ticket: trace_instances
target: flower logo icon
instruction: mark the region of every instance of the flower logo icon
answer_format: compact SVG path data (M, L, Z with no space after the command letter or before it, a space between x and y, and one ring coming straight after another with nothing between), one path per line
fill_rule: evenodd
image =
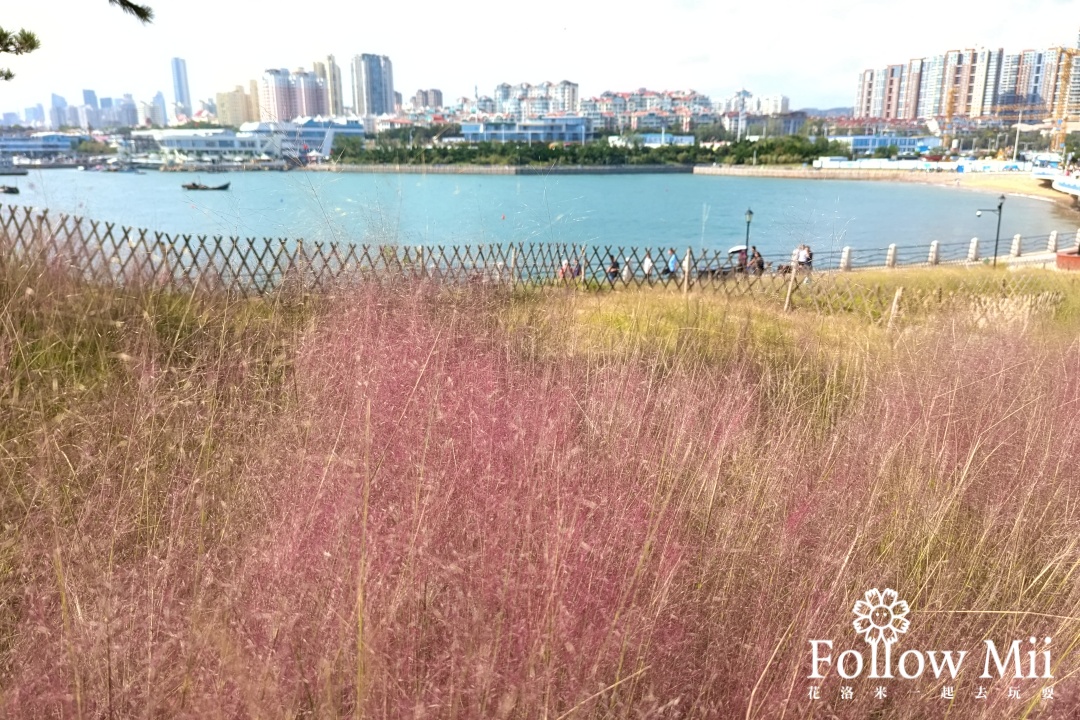
M898 593L889 587L882 591L875 588L867 591L862 599L856 602L853 609L856 619L852 622L857 634L863 634L867 643L875 645L880 642L890 644L896 641L900 634L906 633L910 624L906 617L910 610L906 602L898 599Z

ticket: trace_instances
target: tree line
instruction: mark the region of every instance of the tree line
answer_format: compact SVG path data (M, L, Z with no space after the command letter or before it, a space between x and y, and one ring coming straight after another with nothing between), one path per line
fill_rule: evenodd
M334 156L340 162L352 164L396 164L407 165L448 164L504 165L517 166L563 164L568 165L634 165L657 164L691 165L700 164L803 164L823 156L849 155L850 149L841 143L820 138L813 140L800 136L781 136L752 141L744 140L713 146L705 145L650 147L632 143L627 146L612 146L604 139L581 144L509 142L505 143L479 142L428 143L420 144L401 139L400 131L395 131L395 136L379 136L375 138L338 137L335 141Z

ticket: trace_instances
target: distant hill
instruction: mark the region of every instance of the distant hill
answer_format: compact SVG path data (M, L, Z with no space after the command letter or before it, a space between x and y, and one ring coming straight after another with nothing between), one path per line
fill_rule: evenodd
M820 117L851 117L853 114L853 107L837 107L828 109L810 108L803 108L798 111L805 113L809 116Z

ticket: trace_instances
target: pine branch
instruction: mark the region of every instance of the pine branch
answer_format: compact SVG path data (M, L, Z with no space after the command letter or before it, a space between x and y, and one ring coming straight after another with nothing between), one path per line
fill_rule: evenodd
M17 32L9 32L0 27L0 53L6 53L16 55L22 55L33 51L39 48L40 42L32 32L22 29ZM10 69L0 67L0 81L10 81L16 76Z
M39 48L40 44L38 39L32 32L22 29L17 32L9 32L0 27L0 53L7 53L17 55L25 54L33 51Z
M138 4L129 0L108 0L110 5L115 5L120 7L123 11L136 17L144 23L150 23L153 19L153 11L149 6Z

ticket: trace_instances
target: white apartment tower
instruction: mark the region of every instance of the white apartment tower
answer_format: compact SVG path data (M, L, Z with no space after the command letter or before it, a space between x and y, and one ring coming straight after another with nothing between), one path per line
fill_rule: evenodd
M577 112L579 103L579 84L564 80L554 87L554 103L555 109L562 112L569 113Z

